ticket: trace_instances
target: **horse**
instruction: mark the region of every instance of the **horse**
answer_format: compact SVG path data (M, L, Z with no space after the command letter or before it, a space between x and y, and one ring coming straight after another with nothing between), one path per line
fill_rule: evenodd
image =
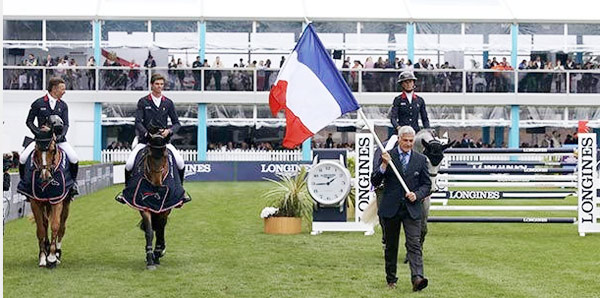
M147 146L138 153L131 177L123 192L123 199L126 204L140 212L141 218L139 225L145 236L146 243L145 247L146 263L146 269L153 270L160 264L160 260L166 253L165 230L169 214L173 208L181 207L184 202L184 191L177 170L173 155L166 149L167 139L157 132L151 135ZM156 235L156 242L153 251L153 239Z
M56 145L56 138L53 129L41 131L35 139L36 147L27 161L28 169L21 173L21 180L18 186L18 192L26 196L30 204L36 225L39 250L39 267L55 268L60 262L62 254L62 240L66 231L66 223L69 213L69 207L73 195L71 191L74 182L68 169L68 162L66 154ZM48 225L51 230L51 238L48 238Z

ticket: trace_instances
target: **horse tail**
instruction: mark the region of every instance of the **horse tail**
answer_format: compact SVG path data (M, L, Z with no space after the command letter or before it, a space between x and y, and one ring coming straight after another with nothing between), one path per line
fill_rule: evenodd
M378 207L377 196L373 196L373 197L369 203L369 204L364 212L362 217L362 221L369 224L375 225L379 224L378 215Z

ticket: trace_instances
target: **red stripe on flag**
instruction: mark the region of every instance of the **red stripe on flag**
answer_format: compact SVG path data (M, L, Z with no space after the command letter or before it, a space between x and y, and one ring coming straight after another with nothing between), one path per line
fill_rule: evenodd
M269 105L273 116L276 117L278 113L281 109L285 108L286 104L286 100L287 86L288 85L287 81L278 81L276 85L272 86L269 96Z
M285 115L286 113L286 134L283 141L283 146L287 148L291 149L301 144L309 137L313 136L313 134L292 111L286 108Z
M590 131L590 130L587 124L588 124L588 121L586 120L579 120L578 123L578 128L577 132L580 133L589 133Z
M283 109L285 110L286 120L286 134L283 141L283 146L291 149L301 144L305 140L313 135L313 134L291 110L287 109L286 103L287 85L288 85L287 81L278 81L276 85L272 87L269 97L269 106L274 117L276 117L279 111Z

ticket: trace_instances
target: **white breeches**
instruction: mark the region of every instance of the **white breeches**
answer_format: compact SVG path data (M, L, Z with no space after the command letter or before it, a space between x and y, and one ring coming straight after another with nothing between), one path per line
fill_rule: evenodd
M132 170L135 163L135 159L139 151L146 147L146 144L138 143L133 149L127 160L125 167L126 171L130 171ZM180 170L184 168L185 164L183 159L178 150L170 143L166 145L166 148L172 152L178 169Z
M62 142L57 144L59 148L63 150L66 154L70 163L78 163L79 160L77 155L75 151L71 145L70 144L66 142ZM35 142L36 141L32 142L21 152L20 157L20 162L21 164L25 164L28 158L34 150L35 148Z

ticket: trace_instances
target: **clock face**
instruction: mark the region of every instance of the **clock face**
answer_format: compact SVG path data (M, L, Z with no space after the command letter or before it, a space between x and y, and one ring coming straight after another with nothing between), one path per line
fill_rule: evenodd
M319 203L326 205L330 205L337 204L344 199L350 190L350 173L340 164L333 161L323 161L312 167L308 175L307 184L309 192L313 199Z

